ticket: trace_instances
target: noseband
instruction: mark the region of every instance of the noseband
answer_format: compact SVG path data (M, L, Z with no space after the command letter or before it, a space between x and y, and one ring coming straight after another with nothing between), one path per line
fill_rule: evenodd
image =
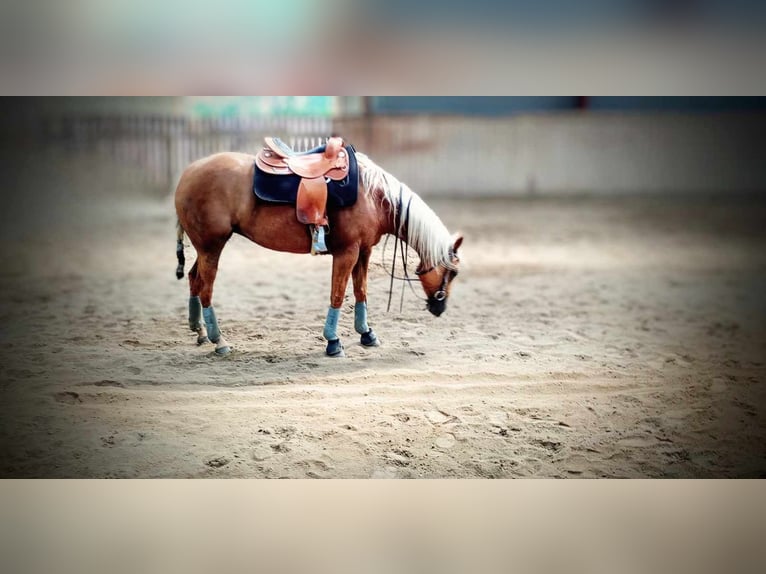
M447 296L446 289L450 281L452 281L458 274L458 270L451 269L444 273L440 287L431 297L436 301L441 301L445 300ZM426 270L416 271L416 275L419 276L429 273L435 269L433 266ZM451 248L449 253L451 261L452 260L459 262L459 258Z

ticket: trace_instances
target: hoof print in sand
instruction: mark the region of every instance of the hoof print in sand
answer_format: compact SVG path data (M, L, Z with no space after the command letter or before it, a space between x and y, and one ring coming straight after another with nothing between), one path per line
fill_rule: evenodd
M220 468L229 464L230 460L225 457L221 456L222 457L216 457L209 460L204 463L209 467L214 468Z
M78 393L71 391L63 391L55 394L55 400L62 403L71 404L75 404L82 403L82 399Z

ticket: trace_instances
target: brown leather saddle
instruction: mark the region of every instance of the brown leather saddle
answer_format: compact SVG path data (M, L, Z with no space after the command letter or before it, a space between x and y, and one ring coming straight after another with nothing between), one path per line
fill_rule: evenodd
M256 155L256 164L263 172L275 175L296 175L301 177L296 200L296 213L298 221L304 224L315 226L326 226L328 222L326 209L328 192L327 181L343 181L349 174L349 158L343 139L339 137L333 137L329 139L323 152L298 154L278 138L265 137L265 147Z

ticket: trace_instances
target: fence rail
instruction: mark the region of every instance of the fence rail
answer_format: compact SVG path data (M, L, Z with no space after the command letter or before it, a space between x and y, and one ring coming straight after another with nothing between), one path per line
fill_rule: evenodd
M54 146L94 152L122 168L128 181L146 189L169 190L187 165L197 159L221 151L257 152L267 134L279 136L299 151L313 147L336 132L421 194L475 195L668 192L679 193L761 191L766 187L766 163L757 143L766 127L764 114L592 114L568 113L491 118L441 116L283 117L230 117L203 119L164 116L80 117L49 118L41 125L43 139ZM28 132L19 129L12 140L13 144Z
M49 118L42 121L40 127L42 138L50 144L65 147L76 152L95 152L99 156L125 167L134 169L137 182L164 188L174 183L184 168L197 159L222 151L254 153L261 148L264 136L278 136L298 151L306 150L321 144L332 134L332 120L328 118L296 117L228 117L199 119L167 116L102 116L88 117L78 116Z

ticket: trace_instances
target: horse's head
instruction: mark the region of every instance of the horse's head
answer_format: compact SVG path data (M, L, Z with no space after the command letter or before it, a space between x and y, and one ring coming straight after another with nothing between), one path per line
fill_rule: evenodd
M462 243L463 239L462 235L456 233L450 252L450 258L453 268L448 268L442 265L438 265L429 269L425 268L421 263L418 267L416 273L420 280L422 286L427 297L427 307L430 312L437 317L441 315L446 309L447 300L449 296L452 282L458 274L459 261L458 250Z

